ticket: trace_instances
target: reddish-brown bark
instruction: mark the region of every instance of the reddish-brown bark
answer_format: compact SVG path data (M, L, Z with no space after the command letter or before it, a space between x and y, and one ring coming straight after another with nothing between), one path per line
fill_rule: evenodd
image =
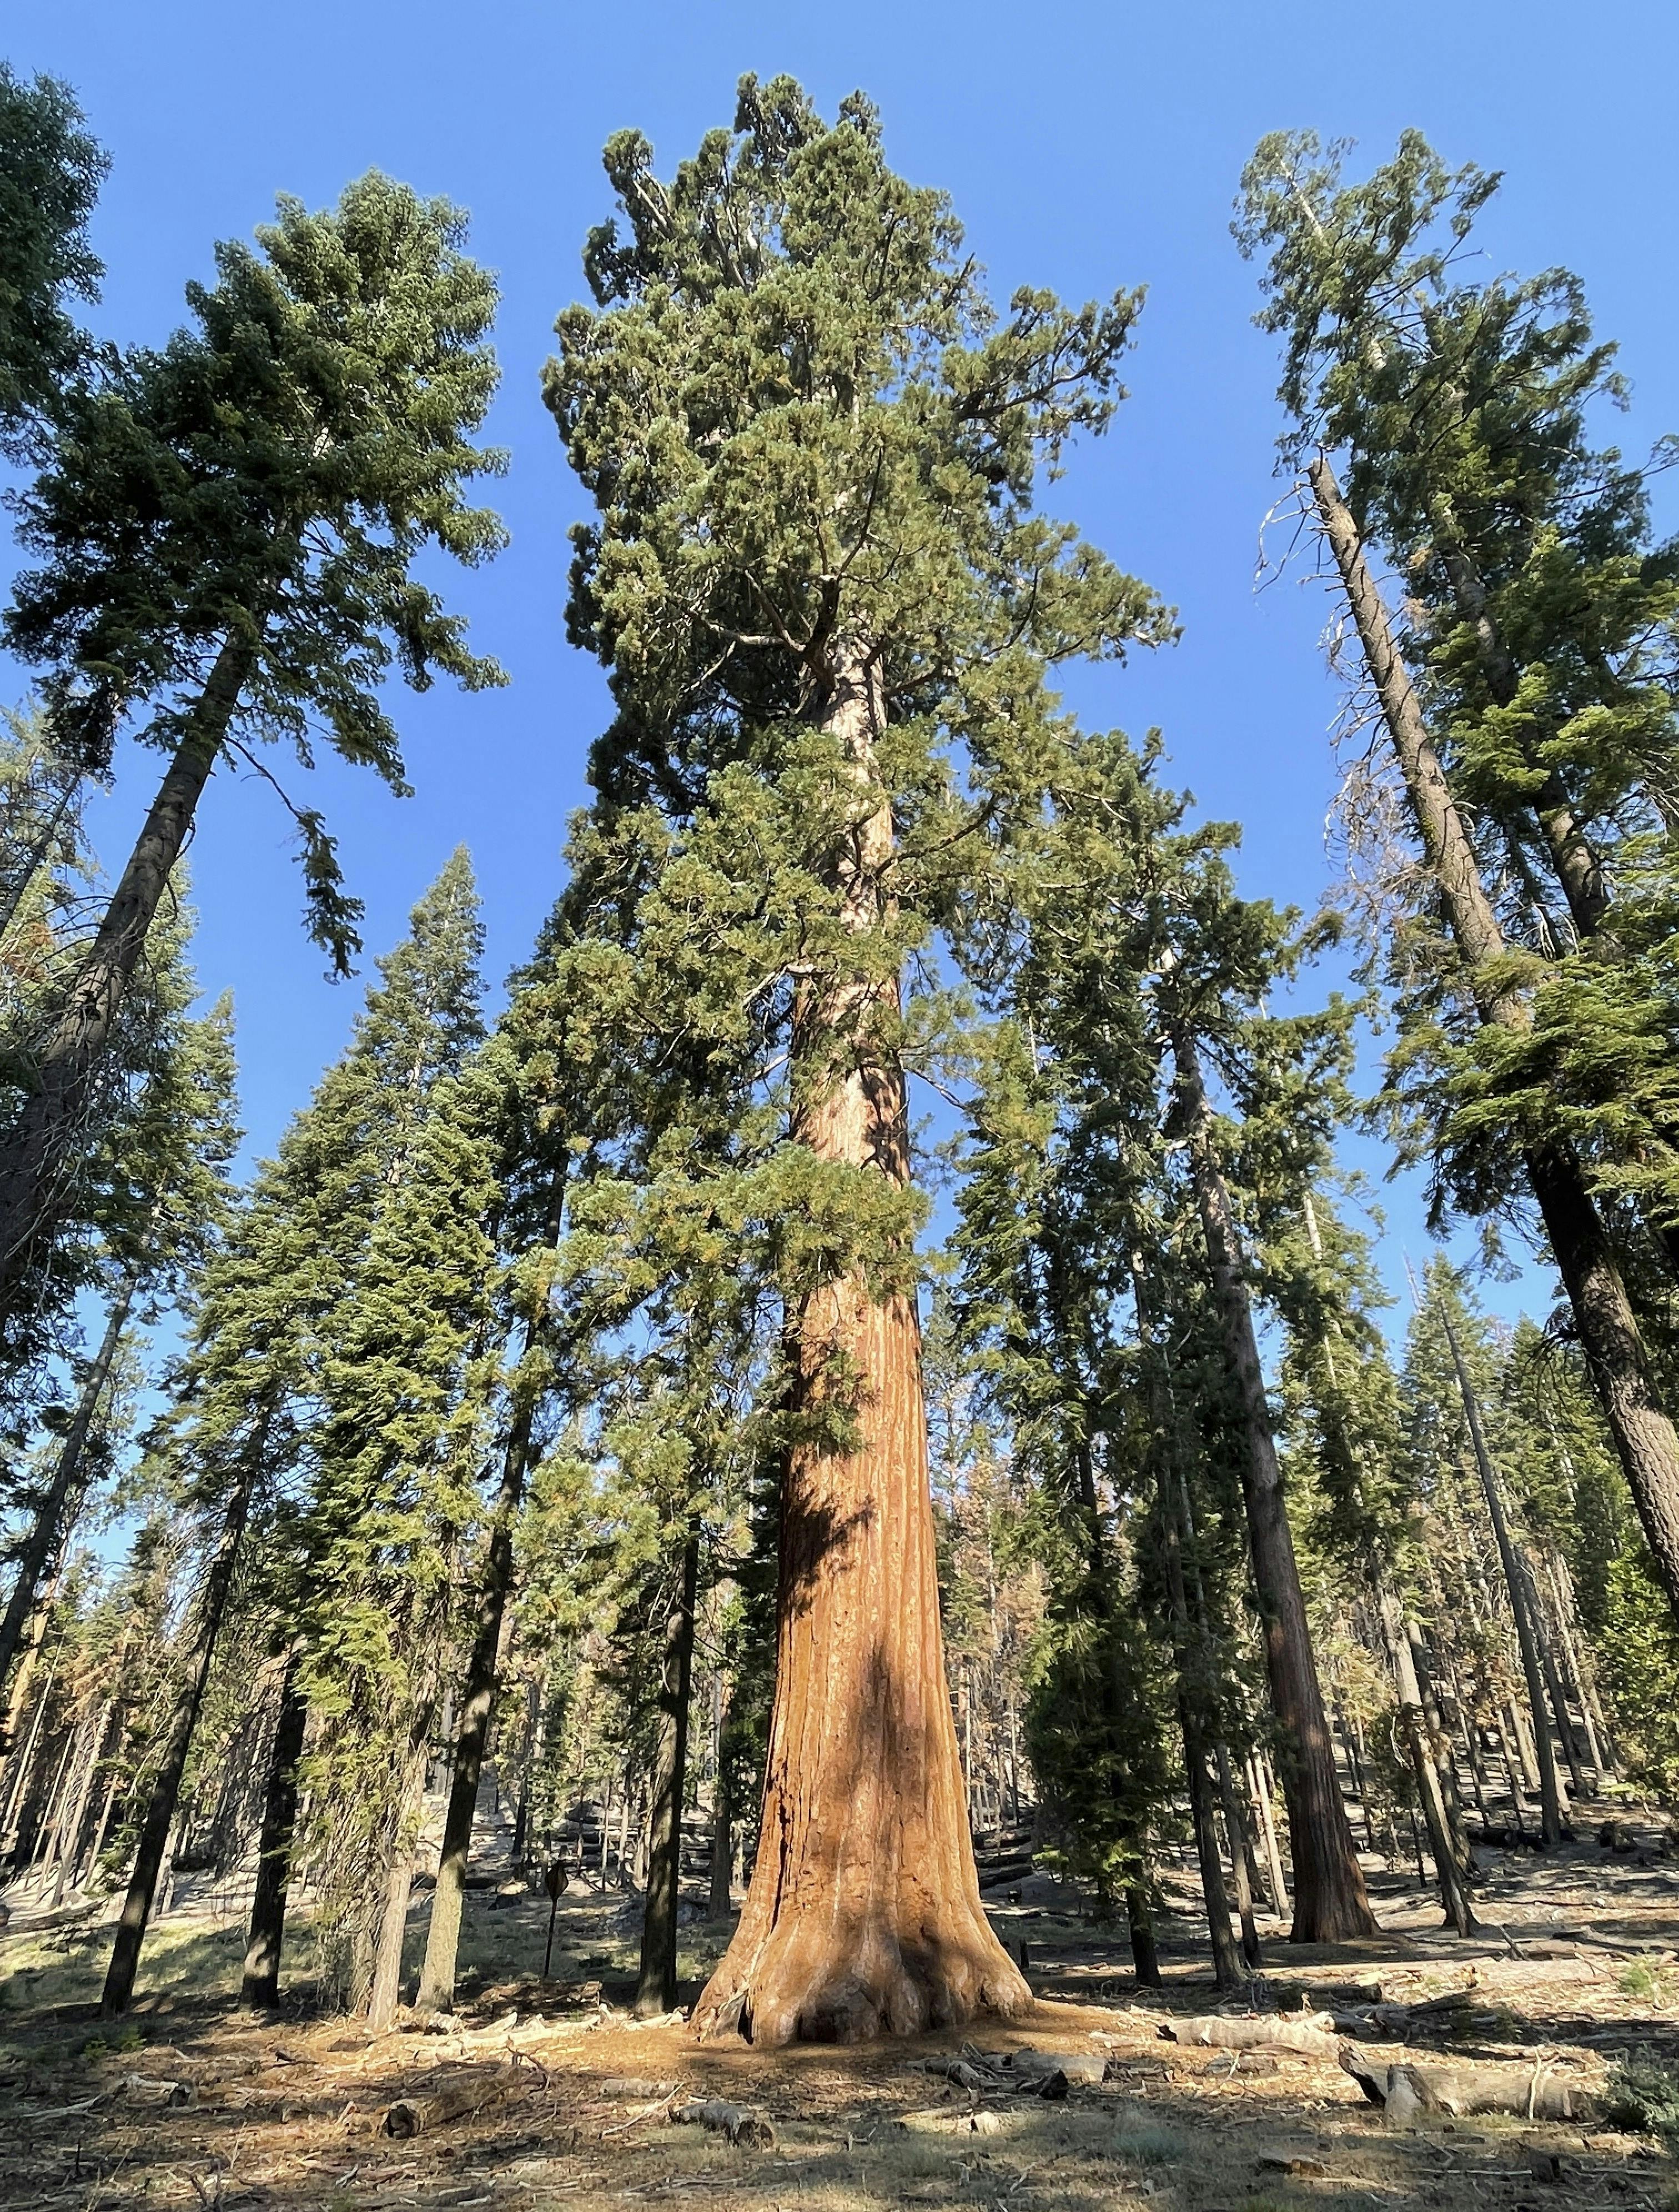
M990 1928L981 1905L943 1656L918 1316L910 1293L879 1296L854 1274L815 1289L794 1316L795 1402L813 1432L837 1393L854 1415L856 1449L843 1451L812 1435L790 1450L783 1494L776 1682L758 1854L740 1925L694 2012L701 2037L738 2030L756 2044L775 2046L796 2039L852 2042L1024 2010L1031 1992ZM908 1117L903 1071L876 1039L897 1001L898 981L870 975L862 959L856 973L810 988L796 1019L795 1055L816 1073L797 1108L794 1135L823 1158L867 1168L901 1184L909 1176ZM836 873L847 922L861 935L877 927L887 911L880 881L894 839L888 805L864 800ZM880 698L861 656L841 657L830 679L826 726L840 736L860 789L870 790Z

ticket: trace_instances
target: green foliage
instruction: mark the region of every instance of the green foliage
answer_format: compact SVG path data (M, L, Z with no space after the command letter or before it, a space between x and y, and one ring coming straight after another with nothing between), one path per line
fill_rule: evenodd
M1533 1010L1530 1036L1483 1029L1442 933L1427 880L1375 850L1373 960L1397 996L1400 1038L1390 1059L1386 1102L1402 1157L1428 1163L1437 1212L1506 1212L1522 1146L1561 1133L1577 1148L1605 1202L1665 1239L1679 1218L1679 1114L1676 1114L1671 793L1679 720L1672 652L1679 618L1679 549L1652 540L1646 475L1593 441L1594 417L1626 398L1611 345L1596 337L1579 279L1555 268L1533 277L1466 276L1474 222L1499 182L1471 165L1454 173L1411 131L1392 159L1357 183L1343 179L1344 149L1300 132L1267 137L1246 170L1238 242L1266 262L1260 324L1284 337L1285 461L1294 466L1315 446L1335 452L1360 528L1397 575L1407 625L1403 641L1431 729ZM1384 810L1364 793L1354 809L1377 821Z
M45 76L25 82L7 64L0 63L0 450L21 456L38 442L41 424L53 416L88 352L88 342L68 310L70 299L95 297L102 268L88 247L87 228L109 160L86 131L81 110L66 84Z
M318 738L405 790L399 743L379 690L392 665L420 690L440 670L472 689L504 680L495 665L469 652L462 623L414 570L428 544L476 564L504 541L496 517L466 502L466 481L503 466L503 457L471 443L492 399L498 372L486 338L496 298L494 281L461 251L464 217L373 172L348 188L334 210L313 215L289 198L252 246L219 246L215 285L188 287L194 323L163 348L106 361L98 377L66 397L42 472L18 497L21 541L41 564L21 575L3 627L10 649L45 670L41 688L58 744L87 772L102 772L125 716L144 742L173 751L185 733L218 653L233 653L240 701L226 742L248 759L267 741L286 739L306 768ZM314 810L293 808L302 844L310 930L342 971L356 949L358 904L342 890L332 840Z
M1604 2102L1604 2115L1612 2125L1629 2132L1658 2136L1670 2148L1679 2143L1679 2075L1649 2055L1619 2060L1612 2069Z

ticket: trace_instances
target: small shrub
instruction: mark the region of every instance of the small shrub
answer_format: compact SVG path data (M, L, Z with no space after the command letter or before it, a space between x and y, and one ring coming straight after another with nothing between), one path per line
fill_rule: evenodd
M131 2027L93 2038L82 2046L80 2055L84 2059L92 2061L111 2057L132 2055L145 2049L145 2038L137 2027Z
M1115 2158L1143 2166L1172 2164L1184 2159L1187 2146L1182 2133L1171 2125L1143 2115L1124 2113L1117 2121L1110 2146Z
M1671 2069L1654 2062L1646 2054L1622 2062L1611 2072L1604 2102L1605 2115L1613 2125L1625 2131L1656 2136L1671 2148L1679 2148L1679 2078Z
M1618 1986L1622 1994L1640 2001L1654 2002L1660 1995L1660 1978L1658 1972L1644 1961L1634 1961L1622 1968L1617 1978Z

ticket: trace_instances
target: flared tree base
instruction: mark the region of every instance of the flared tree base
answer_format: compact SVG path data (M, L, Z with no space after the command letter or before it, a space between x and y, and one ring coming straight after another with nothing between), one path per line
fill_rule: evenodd
M957 1899L943 1900L936 1924L908 1919L900 1926L847 1924L818 1901L782 1914L772 1927L755 1933L750 1902L736 1936L701 1996L693 2025L701 2040L736 2033L759 2047L778 2047L794 2041L849 2044L963 2025L979 2017L1014 2018L1028 2010L1033 2000L1029 1987L978 1909Z

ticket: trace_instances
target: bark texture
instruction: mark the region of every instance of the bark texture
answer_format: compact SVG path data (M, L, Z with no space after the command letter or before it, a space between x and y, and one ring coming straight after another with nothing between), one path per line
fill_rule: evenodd
M644 1925L634 2012L642 2018L667 2014L676 2005L682 1809L685 1788L699 1563L698 1531L689 1528L682 1548L678 1589L667 1619L659 1698L660 1722L657 1769L654 1774Z
M1575 1153L1555 1140L1528 1146L1524 1164L1573 1313L1582 1349L1669 1601L1679 1614L1679 1437L1660 1401L1651 1362L1611 1245ZM1530 1026L1530 1012L1518 989L1494 969L1509 950L1391 629L1385 606L1365 559L1359 532L1326 460L1320 456L1309 465L1308 477L1378 696L1427 861L1436 882L1482 1021L1520 1034Z
M1282 1775L1294 1861L1294 1916L1291 1942L1343 1942L1376 1932L1342 1796L1292 1540L1233 1208L1214 1147L1210 1111L1192 1038L1179 1030L1171 1038L1178 1076L1180 1109L1227 1358L1241 1408L1246 1443L1241 1478L1252 1562L1264 1620L1267 1674L1272 1707L1288 1740Z
M902 1291L881 1297L855 1274L812 1291L793 1319L797 1413L819 1418L840 1391L856 1413L857 1448L841 1451L812 1437L790 1449L782 1502L776 1678L759 1847L741 1922L695 2012L701 2036L738 2030L767 2046L798 2039L844 2042L960 2024L982 2013L1015 2015L1032 2002L1028 1986L991 1931L981 1904L943 1654L917 1308ZM856 972L808 990L795 1018L795 1059L818 1071L797 1104L794 1136L821 1156L906 1182L910 1137L903 1071L870 1037L897 1003L897 978L882 983L859 958ZM836 868L846 920L861 937L878 927L894 834L889 806L872 782L872 745L883 718L877 682L862 653L839 652L826 681L825 726L837 735L858 791L855 827Z
M284 1923L298 1797L298 1772L306 1733L308 1708L298 1679L303 1649L300 1644L289 1655L282 1690L280 1711L270 1752L246 1953L243 1965L240 2003L253 2009L272 2009L277 2003Z

